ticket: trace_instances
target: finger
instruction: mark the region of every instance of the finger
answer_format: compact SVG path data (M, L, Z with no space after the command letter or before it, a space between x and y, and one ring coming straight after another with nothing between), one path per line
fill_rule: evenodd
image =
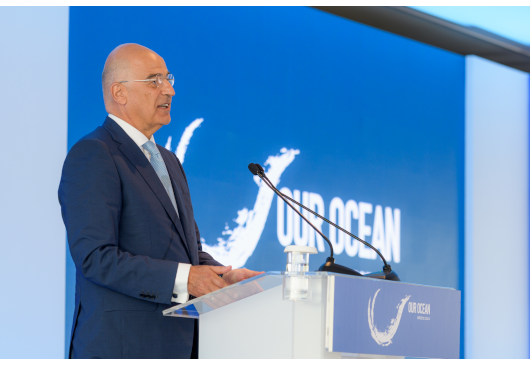
M209 293L215 292L216 291L220 289L220 288L216 286L212 281L208 286Z
M198 295L192 294L197 297L205 295L210 293L218 289L213 286L212 287L211 281L207 279L202 279L204 280L199 281L195 287L194 288Z
M242 280L246 279L251 278L253 277L262 274L259 272L254 271L247 269L245 269L242 274L243 274L243 276Z
M243 268L243 269L246 274L254 276L259 275L265 273L265 271L256 271L245 268Z
M227 286L227 285L224 280L215 274L212 273L205 277L203 283L204 288L207 292L206 294L216 291L222 288Z
M195 291L198 293L197 297L205 295L209 293L210 293L210 291L208 287L202 283L196 287Z
M211 284L210 282L204 281L205 282L201 282L200 286L198 286L197 290L200 294L202 296L210 293L215 290Z
M224 274L228 272L232 269L232 266L230 265L228 266L212 266L210 267L212 271L219 275L220 274Z
M223 288L227 286L227 283L221 278L217 276L213 276L211 280L213 284L218 288L214 289L217 290Z

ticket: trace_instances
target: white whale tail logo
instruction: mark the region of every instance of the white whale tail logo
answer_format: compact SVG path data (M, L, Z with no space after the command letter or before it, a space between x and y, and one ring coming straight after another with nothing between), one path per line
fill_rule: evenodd
M369 298L368 309L368 321L372 337L376 342L378 344L382 346L386 346L390 345L395 334L399 326L403 311L407 302L411 298L410 294L401 300L397 307L398 311L397 316L391 320L390 324L385 331L381 332L378 330L374 322L374 310L375 300L380 290L378 289L373 298Z
M201 238L202 247L218 261L236 268L243 267L248 259L253 253L260 239L265 226L274 196L274 192L263 183L258 176L254 176L254 180L258 187L258 193L252 210L245 207L237 211L237 218L233 220L238 226L232 229L225 223L225 230L221 233L228 238L219 237L216 245L209 245ZM268 157L263 165L268 166L266 174L275 186L279 183L282 174L300 152L296 149L288 149L284 147L280 149L280 154ZM204 118L197 118L186 128L174 153L175 153L183 165L188 146L195 130L203 123ZM172 136L169 136L165 148L171 151Z
M201 125L204 120L203 118L197 118L186 128L182 135L178 145L175 151L175 154L182 164L184 163L184 160L187 149L188 146L195 130ZM169 136L165 148L171 151L172 136Z

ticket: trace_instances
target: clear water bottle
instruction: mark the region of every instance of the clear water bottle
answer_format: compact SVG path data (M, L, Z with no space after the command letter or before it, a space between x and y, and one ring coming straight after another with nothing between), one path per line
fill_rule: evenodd
M309 284L310 277L304 274L309 270L309 255L318 253L315 247L299 246L292 245L286 247L284 251L287 253L287 262L285 274L283 281L283 299L288 300L311 300L310 283Z

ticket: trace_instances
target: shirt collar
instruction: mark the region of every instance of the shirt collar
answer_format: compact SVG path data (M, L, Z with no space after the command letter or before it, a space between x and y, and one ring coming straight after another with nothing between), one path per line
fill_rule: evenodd
M143 150L143 145L150 140L151 141L156 144L155 140L153 136L149 139L141 132L131 125L125 121L111 114L107 115L116 122L126 133L138 146L140 148Z

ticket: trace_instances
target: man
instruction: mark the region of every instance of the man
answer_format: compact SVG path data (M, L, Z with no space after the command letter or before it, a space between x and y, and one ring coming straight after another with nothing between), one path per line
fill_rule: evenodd
M182 166L174 154L155 143L153 133L170 122L171 101L174 94L173 79L163 59L153 51L137 44L125 44L114 49L106 60L102 77L104 103L109 115L103 125L77 142L69 152L64 164L59 191L59 198L71 253L76 269L75 311L71 337L70 358L197 358L197 322L192 319L162 317L162 311L170 306L185 302L192 296L198 297L258 274L246 269L231 270L230 266L224 267L201 249L200 236L195 220L186 178Z

